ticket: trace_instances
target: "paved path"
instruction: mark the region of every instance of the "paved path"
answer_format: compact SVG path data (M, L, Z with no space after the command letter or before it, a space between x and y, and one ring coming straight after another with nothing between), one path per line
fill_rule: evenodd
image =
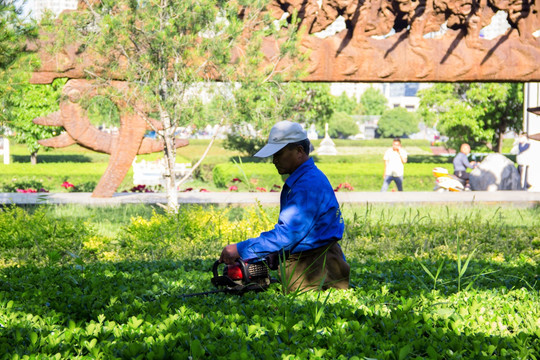
M510 191L502 191L498 192L461 192L457 193L423 192L340 192L336 193L338 200L341 204L393 204L444 205L448 204L467 205L480 204L520 206L525 207L540 206L540 192ZM111 198L93 198L90 193L34 193L30 194L14 193L0 193L0 204L71 204L94 205L147 204L166 204L166 195L162 193L117 193ZM234 204L239 205L260 203L264 205L279 205L279 193L220 192L192 193L179 193L179 204Z

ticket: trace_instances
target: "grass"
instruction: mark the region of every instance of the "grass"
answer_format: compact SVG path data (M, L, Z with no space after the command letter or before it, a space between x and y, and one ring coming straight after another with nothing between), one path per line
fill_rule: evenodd
M65 180L86 191L91 191L105 171L109 160L109 155L97 153L76 145L65 148L43 151L38 154L38 165L29 164L30 157L25 147L21 145L11 145L12 164L6 165L0 164L0 188L13 188L17 182L33 183L52 192L67 192L61 185ZM342 183L348 182L358 191L378 191L381 185L383 168L382 155L391 144L391 139L378 139L362 141L340 140L335 141L340 156L314 156L315 160L326 173L334 187ZM242 163L248 173L253 169L262 169L262 178L258 179L260 171L252 171L255 180L262 181L258 186L269 188L282 181L271 164L251 157L244 156L240 153L224 149L222 140L218 140L211 149L207 157L189 182L182 185L179 190L189 188L222 191L227 188L226 183L239 175L226 173L221 181L215 182L214 168L220 164ZM431 191L433 187L432 169L437 166L444 166L451 170L450 158L442 156L431 156L428 141L403 139L403 144L409 153L409 161L405 166L404 186L406 191ZM187 162L194 163L200 159L208 144L208 140L194 140L186 147L177 150L177 162ZM134 172L130 169L117 191L128 191L133 187L132 180ZM138 156L137 161L145 160L152 161L162 157L161 152ZM314 144L316 148L321 140L316 140ZM511 139L506 139L505 146L512 146L507 144Z

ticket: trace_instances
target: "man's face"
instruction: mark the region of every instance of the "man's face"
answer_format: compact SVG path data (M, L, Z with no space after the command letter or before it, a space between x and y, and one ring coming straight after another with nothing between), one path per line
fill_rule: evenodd
M399 151L400 147L401 147L401 143L397 141L394 141L393 143L393 147L392 145L394 151Z
M277 170L280 175L290 174L296 170L301 163L299 163L300 155L300 151L298 150L298 146L294 147L286 146L285 147L273 155L273 163Z

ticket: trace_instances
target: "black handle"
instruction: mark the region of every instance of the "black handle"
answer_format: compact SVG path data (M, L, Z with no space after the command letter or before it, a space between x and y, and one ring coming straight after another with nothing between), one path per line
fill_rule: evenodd
M249 278L248 266L242 259L238 258L236 262L240 266L242 273L243 278L246 282ZM213 274L214 278L218 278L219 276L218 270L219 266L222 263L218 260L214 262L212 269Z

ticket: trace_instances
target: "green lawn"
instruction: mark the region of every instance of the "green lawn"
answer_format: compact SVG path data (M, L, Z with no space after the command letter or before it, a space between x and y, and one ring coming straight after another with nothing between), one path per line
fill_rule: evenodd
M60 186L65 180L77 186L79 191L91 191L105 171L109 160L109 155L96 153L76 145L65 148L39 152L37 165L30 165L29 154L23 145L12 145L12 164L6 165L0 164L0 191L9 192L21 188L43 188L51 192L64 192L68 190ZM328 176L333 186L337 187L340 183L350 183L356 191L379 191L382 181L383 164L382 157L384 152L391 144L391 139L377 139L365 141L335 140L338 151L338 156L319 156L314 154L315 161ZM263 161L224 149L222 141L216 141L191 181L180 186L181 190L186 188L203 189L211 191L225 191L233 178L245 179L244 188L262 187L269 189L275 184L281 184L282 181L269 161ZM409 161L405 166L404 191L431 191L434 183L432 169L437 166L443 166L452 171L449 157L431 155L429 151L429 143L425 141L403 139L403 146L409 153ZM209 140L191 140L189 146L178 149L178 162L188 162L193 164L199 160L207 148ZM117 191L129 191L132 187L133 174L131 169ZM145 160L152 161L162 157L161 153L138 156L137 161ZM320 140L313 142L316 149Z

